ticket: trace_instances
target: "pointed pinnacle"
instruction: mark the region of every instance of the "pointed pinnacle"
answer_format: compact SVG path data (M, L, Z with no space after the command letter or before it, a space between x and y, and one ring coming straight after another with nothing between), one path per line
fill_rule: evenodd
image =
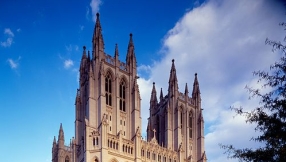
M116 42L115 51L115 57L118 57L119 55L118 48L118 44Z
M161 101L163 98L163 94L162 89L161 87L160 96Z
M53 143L56 143L56 137L54 135Z
M131 32L130 35L129 46L132 45L133 47L133 37L132 39L133 34Z
M155 86L155 82L153 82L153 85L152 92L156 92Z
M186 82L185 89L185 94L188 94L189 93L187 84Z
M176 70L174 62L176 60L172 59L172 64L170 72L169 84L171 81L177 81Z
M97 17L96 20L96 26L97 26L101 27L100 26L99 13L97 13L96 16Z

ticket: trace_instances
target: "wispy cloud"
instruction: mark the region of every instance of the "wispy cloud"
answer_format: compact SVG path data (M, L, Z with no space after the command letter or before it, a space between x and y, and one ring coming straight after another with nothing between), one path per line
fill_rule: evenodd
M15 31L20 32L21 32L21 29L19 28Z
M99 12L99 7L101 4L102 3L101 0L91 0L90 5L92 13L92 19L95 23L96 19L96 13Z
M4 47L10 47L12 45L13 41L14 34L11 30L10 28L5 28L4 31L4 36L5 34L7 38L6 41L2 42L1 41L1 46Z
M12 58L7 59L7 61L9 64L12 70L13 69L17 69L19 66L19 62L21 58L21 56L19 56L17 60L10 59Z
M65 54L63 55L59 54L59 57L61 61L62 59L64 69L70 70L74 72L75 71L77 71L75 67L73 66L75 66L75 62L71 59L73 54L78 54L79 52L79 46L77 45L70 44L65 46Z
M70 59L66 59L68 60L64 60L64 68L67 69L71 68L74 64L74 62Z
M74 51L76 51L76 53L79 49L78 45L73 45L69 44L71 45L66 45L65 47L67 52L70 53Z
M89 20L90 12L90 8L88 7L86 7L86 16L85 14L86 18L87 19Z
M9 36L14 37L14 33L12 32L10 28L6 28L5 30L4 28L4 34L7 34Z

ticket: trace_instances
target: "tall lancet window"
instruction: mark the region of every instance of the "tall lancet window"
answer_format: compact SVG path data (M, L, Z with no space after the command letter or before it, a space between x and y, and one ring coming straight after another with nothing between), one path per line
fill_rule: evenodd
M108 72L105 79L105 89L106 103L107 105L112 106L112 83L111 74Z
M193 126L192 127L193 121L191 120L193 120L192 116L192 112L190 112L189 115L189 138L192 138L192 128Z
M124 80L123 79L120 83L120 87L119 91L120 95L119 93L120 101L119 109L121 109L119 110L126 112L126 100L125 102L126 96L126 92L125 94L126 88L126 84Z

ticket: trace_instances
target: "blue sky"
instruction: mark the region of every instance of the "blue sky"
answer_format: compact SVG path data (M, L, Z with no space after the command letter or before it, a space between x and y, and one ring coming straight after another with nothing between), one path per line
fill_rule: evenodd
M58 135L59 126L62 122L67 144L74 133L74 102L76 90L78 86L78 69L82 52L82 46L86 46L91 51L91 40L94 27L94 14L99 11L105 45L105 52L113 56L116 42L118 43L120 59L125 60L129 35L132 31L134 41L140 79L139 84L142 100L142 114L143 132L145 132L152 81L156 83L157 93L161 87L166 95L171 60L175 59L180 91L183 91L186 82L191 90L195 72L197 72L200 84L204 109L205 125L206 150L209 161L225 161L226 157L217 143L235 144L239 147L243 146L258 147L255 143L249 142L249 138L257 133L253 132L253 126L246 125L242 117L237 117L228 109L232 105L242 105L247 109L257 105L258 100L248 100L248 95L244 87L248 85L255 87L260 87L256 83L256 78L251 75L254 70L269 70L269 65L279 58L279 53L272 53L270 47L264 44L266 38L282 41L285 33L278 24L285 20L285 8L282 1L252 0L254 1L242 0L177 1L173 0L157 1L145 1L133 0L115 1L101 0L69 1L43 0L35 1L29 0L21 1L0 1L0 71L1 77L0 104L0 117L2 121L0 125L0 156L2 161L14 162L19 161L35 162L51 160L51 150L53 137Z

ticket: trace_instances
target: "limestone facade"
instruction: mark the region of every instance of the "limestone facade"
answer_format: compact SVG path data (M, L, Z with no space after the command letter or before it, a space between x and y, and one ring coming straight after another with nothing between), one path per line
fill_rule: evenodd
M204 123L201 105L201 101L199 83L196 74L194 81L192 94L189 97L188 87L186 83L184 94L178 91L178 82L176 74L175 63L173 59L170 73L168 93L164 96L161 88L159 100L158 101L154 82L150 102L150 117L148 118L147 135L147 140L144 140L141 135L141 99L137 79L137 65L132 34L130 36L126 58L126 62L120 62L119 57L118 46L115 47L115 52L113 57L104 52L104 43L102 34L102 30L98 13L92 40L93 50L91 53L84 47L80 67L80 79L75 100L75 136L71 141L69 146L64 146L64 132L61 124L59 133L58 140L54 139L52 151L52 162L161 162L206 162L206 156L204 148Z

